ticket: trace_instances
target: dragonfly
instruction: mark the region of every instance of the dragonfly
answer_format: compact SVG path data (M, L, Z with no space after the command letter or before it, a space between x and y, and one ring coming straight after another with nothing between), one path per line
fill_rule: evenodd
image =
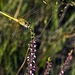
M30 27L30 23L24 19L22 18L18 19L8 15L9 14L3 13L5 12L0 11L0 15L1 14L17 22L21 25L25 27L25 28L29 28Z

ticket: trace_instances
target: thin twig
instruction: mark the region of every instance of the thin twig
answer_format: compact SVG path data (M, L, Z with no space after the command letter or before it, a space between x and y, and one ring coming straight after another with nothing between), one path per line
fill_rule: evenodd
M28 49L25 56L24 60L18 71L16 75L18 75L21 70L23 67L26 61L28 55L29 49ZM29 47L30 49L30 46Z

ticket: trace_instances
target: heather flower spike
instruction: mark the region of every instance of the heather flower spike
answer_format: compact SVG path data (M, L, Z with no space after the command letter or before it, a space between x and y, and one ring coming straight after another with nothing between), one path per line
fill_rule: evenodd
M60 75L64 75L65 70L67 69L68 65L72 58L72 54L73 50L71 50L69 54L68 52L68 56L67 59L65 61L64 65L63 65L61 70L59 74Z
M52 58L48 57L47 66L46 71L45 69L44 75L48 75L50 70L51 70L52 64L51 59Z
M34 65L35 63L36 54L35 56L36 48L35 50L36 46L36 40L34 39L33 38L31 42L30 40L31 44L27 44L30 46L29 51L30 49L30 53L28 57L27 56L28 65L27 70L28 68L28 74L26 75L34 75L34 72L36 71L35 67L36 68Z

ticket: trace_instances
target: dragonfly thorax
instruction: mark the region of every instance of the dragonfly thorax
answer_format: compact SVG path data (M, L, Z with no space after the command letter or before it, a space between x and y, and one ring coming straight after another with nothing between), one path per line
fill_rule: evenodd
M20 19L19 18L18 23L27 28L30 27L30 22L29 24L26 20L22 19Z

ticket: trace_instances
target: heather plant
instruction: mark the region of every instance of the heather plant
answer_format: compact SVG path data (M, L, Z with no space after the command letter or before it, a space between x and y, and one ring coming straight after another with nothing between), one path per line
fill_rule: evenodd
M52 65L51 58L49 56L47 63L47 67L44 73L44 75L48 75L50 70L51 70Z
M17 24L15 26L15 24L10 18L9 20L5 17L3 17L0 13L0 74L3 75L41 75L49 75L47 74L54 75L58 74L61 75L74 75L74 58L73 59L72 58L71 54L72 54L72 50L71 49L74 49L74 42L75 32L74 34L75 25L74 27L75 21L74 23L75 15L74 9L75 2L66 0L67 1L62 0L61 2L57 0L58 1L46 0L40 1L36 0L32 2L32 1L21 0L17 0L13 1L14 0L3 1L1 0L0 3L0 10L4 12L7 12L15 15L13 16L16 18L23 15L25 13L30 11L31 7L34 9L36 9L41 8L33 15L31 15L29 20L27 19L28 22L27 22L26 26L23 25L21 26ZM19 24L21 24L20 22L24 19L16 19L19 20ZM68 53L69 53L67 58L66 61L65 58L66 58L67 54ZM62 69L60 69L60 68L63 63ZM68 63L72 60L72 62L70 63ZM33 14L31 11L30 14ZM47 66L44 65L47 63ZM71 51L69 54L70 49ZM65 63L64 64L64 59L65 61ZM35 6L36 8L33 7ZM25 17L27 17L26 15ZM74 54L74 50L73 52ZM73 58L74 56L73 54ZM22 27L23 26L25 27Z
M64 75L64 73L66 70L68 66L70 61L71 61L72 57L71 53L72 55L72 53L72 49L70 53L68 53L68 56L66 60L65 61L64 65L63 65L60 73L58 74L60 75Z

